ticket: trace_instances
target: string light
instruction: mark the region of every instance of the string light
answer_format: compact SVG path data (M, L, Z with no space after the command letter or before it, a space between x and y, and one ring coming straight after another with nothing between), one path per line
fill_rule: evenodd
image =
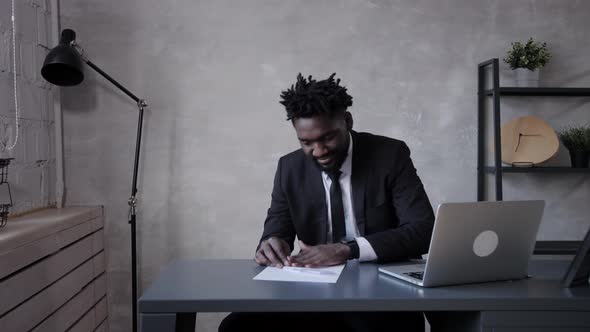
M12 64L13 68L14 89L15 111L15 116L16 132L15 139L12 145L6 149L11 150L16 146L18 141L19 135L18 137L19 131L19 110L17 88L17 72L16 59L17 55L16 50L16 35L15 12L15 0L11 0L12 9L11 13L12 29L12 38L13 60Z

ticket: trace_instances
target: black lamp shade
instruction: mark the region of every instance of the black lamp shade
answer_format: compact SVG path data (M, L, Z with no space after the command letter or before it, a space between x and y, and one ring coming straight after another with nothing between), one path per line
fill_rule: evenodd
M75 39L75 33L71 30L67 29L62 32L60 43L49 52L46 57L41 72L42 76L49 82L55 85L62 86L73 86L82 82L84 78L83 69L82 70L83 64L79 54L70 44L71 41Z

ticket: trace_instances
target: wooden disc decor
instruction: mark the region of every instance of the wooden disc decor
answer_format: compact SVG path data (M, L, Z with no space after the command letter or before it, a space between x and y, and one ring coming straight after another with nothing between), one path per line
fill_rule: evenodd
M533 116L526 116L513 119L501 127L501 133L502 161L513 166L524 167L531 167L544 162L553 157L557 152L559 148L559 140L555 132L550 125L541 119Z

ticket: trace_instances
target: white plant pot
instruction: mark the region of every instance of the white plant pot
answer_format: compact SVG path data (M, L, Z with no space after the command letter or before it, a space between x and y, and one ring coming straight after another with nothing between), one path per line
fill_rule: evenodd
M531 70L524 68L514 68L515 76L515 82L517 87L539 87L539 69Z

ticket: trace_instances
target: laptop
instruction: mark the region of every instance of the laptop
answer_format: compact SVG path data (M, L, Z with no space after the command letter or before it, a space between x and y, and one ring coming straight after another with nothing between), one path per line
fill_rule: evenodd
M428 257L425 263L408 262L381 266L378 271L423 287L428 287L494 281L521 279L527 277L529 260L534 248L545 203L541 200L524 201L471 202L467 203L444 203L438 206Z

